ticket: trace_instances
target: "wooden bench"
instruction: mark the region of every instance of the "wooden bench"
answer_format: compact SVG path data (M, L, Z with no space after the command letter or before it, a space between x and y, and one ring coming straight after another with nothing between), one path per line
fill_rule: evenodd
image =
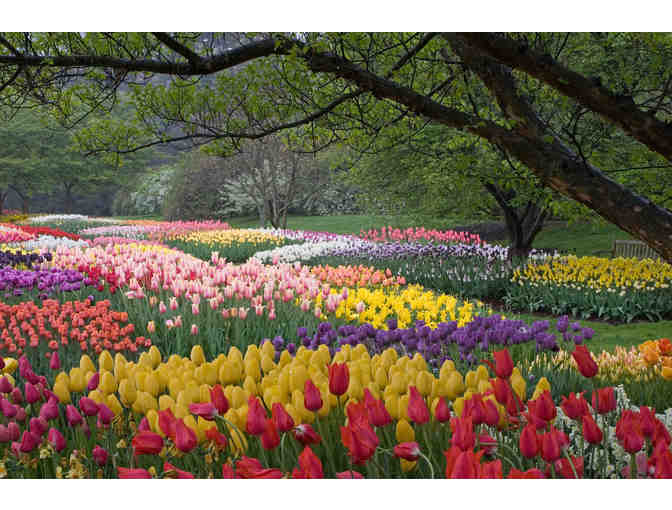
M614 258L618 257L629 258L637 258L642 259L646 258L659 259L662 257L642 241L634 240L615 240L613 243L611 256Z

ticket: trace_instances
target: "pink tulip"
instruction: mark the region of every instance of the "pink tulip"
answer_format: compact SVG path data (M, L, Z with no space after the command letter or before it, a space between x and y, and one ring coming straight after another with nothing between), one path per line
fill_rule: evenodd
M197 325L196 324L192 324L191 327L191 334L194 335L198 335L199 330Z
M98 404L93 400L87 397L82 397L79 402L79 406L83 413L87 416L94 416L98 414L99 408Z
M104 404L99 404L98 421L98 426L104 425L105 426L109 425L114 417L114 413L109 409L109 407Z
M101 467L105 465L108 459L108 452L103 448L97 445L92 449L92 456L97 465Z
M58 370L62 367L61 366L60 360L58 352L53 352L50 361L50 369L54 370Z
M96 390L99 384L100 379L100 375L97 371L89 380L87 385L87 389L89 392L92 391Z
M29 382L26 382L25 387L25 397L27 403L32 404L40 400L41 396L37 388Z
M1 424L0 425L0 443L7 443L11 441L10 433L8 429L5 425Z
M0 411L4 416L8 418L12 418L16 416L17 410L15 406L8 400L3 397L0 397Z
M44 418L40 417L34 417L30 419L29 425L30 431L34 434L38 436L42 436L48 429L48 423Z
M23 396L20 389L16 387L11 391L10 396L14 404L19 405L23 403Z
M40 443L41 439L39 435L36 435L29 431L25 430L21 439L19 451L23 453L28 453L35 449Z
M163 301L162 300L159 304L159 313L162 314L166 313L167 309L167 308Z
M195 303L193 303L192 306L192 314L195 315L199 315L200 311L199 309L199 305Z
M81 415L75 406L70 404L66 406L66 418L71 427L72 426L80 425L83 423L83 419Z
M12 391L13 387L8 378L6 376L1 378L0 379L0 393L8 394Z
M21 434L19 426L16 422L12 421L7 425L7 429L9 433L11 442L12 441L16 441L20 438L20 434Z
M49 401L42 405L39 415L47 420L55 419L59 416L58 403L57 399L50 398Z
M51 428L48 433L48 440L56 451L59 452L66 448L66 442L64 437L56 428Z

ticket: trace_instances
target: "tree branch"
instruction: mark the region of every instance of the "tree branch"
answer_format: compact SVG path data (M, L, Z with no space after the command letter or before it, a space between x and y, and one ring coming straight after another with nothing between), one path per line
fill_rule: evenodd
M165 45L177 53L184 57L194 66L198 65L198 63L202 61L202 57L197 54L189 48L178 41L166 33L164 32L152 32L152 35Z

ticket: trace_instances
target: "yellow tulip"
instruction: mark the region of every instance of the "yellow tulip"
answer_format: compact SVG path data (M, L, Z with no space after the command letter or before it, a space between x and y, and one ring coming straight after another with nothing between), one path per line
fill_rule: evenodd
M100 390L96 389L89 392L87 396L91 399L97 403L104 403L105 401L105 395Z
M489 390L493 388L489 380L479 380L478 383L478 388L477 388L479 393L484 393Z
M152 345L149 350L148 352L152 362L153 368L154 368L158 367L162 360L162 357L160 352L158 348L154 345Z
M159 393L160 389L158 378L153 373L149 373L144 379L143 390L148 393L152 395L153 397L157 397Z
M432 391L432 387L434 379L430 373L426 371L422 371L417 374L415 381L415 385L420 394L424 397L428 396Z
M408 461L404 459L400 459L400 463L402 471L405 473L412 471L417 465L417 461Z
M300 390L303 391L305 382L308 378L308 374L305 367L301 364L296 363L291 366L290 364L289 373L289 387L290 391Z
M157 411L154 409L149 409L145 415L152 431L159 434L163 436L164 435L159 426L158 419L159 417Z
M452 372L456 370L454 363L452 360L447 359L443 363L440 370L440 378L444 378L444 372L447 375Z
M260 366L260 362L256 358L252 358L244 361L244 372L245 376L250 377L255 381L260 381L262 376Z
M285 405L285 409L287 412L293 419L296 425L303 423L303 414L298 411L291 403L289 403Z
M102 374L98 388L107 395L115 392L117 388L117 385L115 377L111 372L107 371Z
M408 410L409 394L404 394L399 397L399 408L398 412L399 416L399 419L409 420L408 414Z
M406 442L411 442L415 441L415 434L414 430L410 424L406 419L399 419L396 425L395 435L397 442L401 443Z
M7 358L3 358L5 364L4 368L0 371L0 373L7 374L5 375L13 374L18 367L18 362L16 359L9 357L5 357Z
M239 408L244 405L246 405L247 399L246 399L244 390L240 387L236 386L232 388L231 397L231 406L235 408Z
M406 391L408 386L408 382L406 377L404 373L400 371L393 374L390 370L390 386L396 393L400 394Z
M146 352L143 352L140 356L138 362L138 367L142 368L147 371L149 371L153 370L153 364L151 356Z
M225 385L234 384L238 383L241 379L242 375L242 371L241 367L238 363L234 362L229 359L220 365L219 374L219 379L221 383Z
M59 383L59 382L64 385L69 392L69 388L70 380L68 374L65 372L61 372L56 376L55 381L55 383Z
M71 398L69 388L67 384L62 380L56 381L52 389L52 390L56 395L61 403L65 404L69 404L71 402Z
M199 399L198 399L200 403L210 402L211 400L210 390L210 386L206 384L201 384L199 387Z
M107 350L103 350L98 358L98 362L99 370L102 371L104 370L112 372L114 368L114 361L111 355Z
M277 366L274 362L272 357L265 354L264 354L261 359L261 368L264 374L267 374Z
M167 395L163 394L165 395L160 395L158 399L159 410L165 410L171 408L175 405L175 401L171 396Z
M459 397L454 400L453 405L453 409L454 413L458 416L461 416L462 412L464 408L465 398L463 397Z
M661 370L661 375L665 380L672 381L672 367L667 366L663 366Z
M465 383L468 388L477 389L478 380L478 376L476 372L471 370L469 370L466 375L465 378Z
M146 392L138 392L138 397L136 401L140 401L140 405L142 406L144 414L151 409L158 410L158 404L157 399L150 394Z
M250 375L248 375L245 379L243 383L243 389L250 394L256 395L258 392L258 386L254 378Z
M70 379L70 391L78 393L84 391L87 385L87 381L85 377L85 371L79 367L73 367L70 371L69 377Z
M117 398L114 394L109 394L106 398L106 402L105 402L109 409L113 412L116 417L122 413L123 413L123 408L121 404Z
M168 389L171 397L176 400L179 393L184 390L186 386L181 379L177 378L171 378L168 383Z
M356 377L351 376L346 394L349 397L355 400L361 400L364 395L362 382Z
M523 377L519 375L517 377L515 373L510 377L510 382L513 389L521 400L525 400L526 392L526 383Z
M127 407L131 406L135 402L137 398L137 390L136 385L134 380L130 379L125 379L120 382L118 389L118 392L122 403Z
M96 370L95 366L90 357L86 354L84 354L80 359L79 369L80 368L82 372L82 374L85 374L90 371L92 372L96 372Z
M479 365L477 368L476 372L478 380L488 381L490 377L489 373L487 369L484 365Z
M445 385L448 392L446 396L451 400L455 400L457 397L463 393L465 389L465 385L461 374L457 371L453 371L449 375Z
M413 357L411 361L411 362L415 368L419 371L426 371L428 370L427 365L425 360L420 353L416 352Z
M203 349L200 345L194 345L191 350L190 358L196 366L200 366L201 364L205 363L205 357Z
M275 349L273 345L270 341L265 341L260 350L263 358L264 355L272 358L275 356Z
M385 368L381 366L375 372L374 381L378 388L385 388L388 383L388 374Z
M278 363L278 367L282 368L283 367L287 365L291 362L293 358L292 357L287 350L283 350L280 356Z
M197 437L199 444L205 440L205 435L203 431L198 427L196 420L193 415L189 414L184 417L183 421L186 426L193 430Z

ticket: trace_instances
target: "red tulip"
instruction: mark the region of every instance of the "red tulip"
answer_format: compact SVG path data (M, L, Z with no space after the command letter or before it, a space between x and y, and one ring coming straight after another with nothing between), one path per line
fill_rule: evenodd
M159 427L165 436L175 441L175 425L177 420L170 409L166 409L164 410L158 411L158 421Z
M356 471L350 470L349 471L345 471L337 473L336 474L336 478L339 479L364 479L364 476L360 473Z
M346 363L334 363L329 366L329 391L337 397L346 393L349 385L349 369Z
M5 368L5 364L4 360L2 356L0 356L0 370L1 370Z
M181 452L187 453L192 450L197 446L198 442L197 436L193 430L185 425L182 419L180 419L175 421L175 445Z
M28 430L25 430L22 435L21 442L19 447L19 451L23 453L28 453L34 450L41 442L41 437L35 434Z
M11 439L9 431L5 425L1 424L0 425L0 444L3 443L7 443L11 441Z
M48 433L47 438L56 452L61 452L66 446L66 442L64 437L56 428L51 428Z
M489 479L503 479L503 472L502 463L500 459L498 459L493 461L482 464L480 470L480 478Z
M497 401L499 403L502 405L506 405L509 399L510 393L512 392L510 384L507 380L499 378L490 379L494 390L494 394Z
M220 415L224 415L228 411L229 407L229 403L227 399L224 394L222 387L218 384L210 389L211 400Z
M587 442L591 444L598 444L602 442L603 437L603 433L593 418L591 414L587 414L582 417L583 435Z
M622 443L623 447L627 452L632 454L640 451L644 445L644 438L642 433L639 413L624 411L621 418L616 426L616 436Z
M615 410L617 405L614 389L613 387L608 387L604 388L600 388L592 393L592 407L600 414L605 414Z
M109 425L114 417L114 413L110 410L108 406L104 404L98 404L99 411L98 416L99 427Z
M651 408L644 406L640 406L640 422L642 435L646 438L650 440L654 437L654 434L656 430L656 425L655 408L653 411Z
M439 397L439 401L435 409L435 417L438 422L443 423L449 421L451 417L450 409L447 404L444 397Z
M488 399L483 401L484 417L484 423L488 425L493 427L498 425L500 418L499 411L497 407L493 401Z
M275 402L272 406L272 418L277 428L281 432L288 432L294 428L294 421L292 417L286 411L281 403Z
M117 467L119 479L150 479L152 478L151 474L147 470L139 468L135 469L121 467Z
M451 445L458 448L463 451L472 450L475 444L475 438L472 419L469 417L461 417L457 418L452 418L450 421L451 428L453 433L451 440Z
M165 461L163 466L164 474L167 478L186 479L195 479L195 476L191 472L185 471L179 469L173 465L166 461ZM175 474L175 476L172 475Z
M310 424L301 424L292 429L292 433L295 439L302 443L302 445L317 444L321 442L321 436L317 434Z
M497 351L493 352L493 356L495 360L495 372L498 378L504 379L508 379L512 375L514 366L513 367L513 362L509 352L507 349Z
M83 422L83 418L79 412L74 406L70 404L66 406L66 418L71 427L72 426L81 425Z
M55 419L59 416L58 401L55 399L50 399L41 406L40 410L39 415L47 420Z
M50 369L54 370L58 370L62 367L61 366L60 360L58 352L53 352L51 357L50 360Z
M8 418L12 418L16 416L17 412L17 407L8 400L0 396L0 411L4 416Z
M320 479L324 478L322 463L309 446L305 446L304 449L298 458L300 470L295 468L292 474L292 478L299 479Z
M242 456L242 458L236 462L236 468L235 475L241 478L248 479L278 479L284 476L281 470L272 468L264 469L258 459Z
M485 423L485 411L482 394L475 394L469 399L465 401L464 408L461 417L467 417L471 418L474 425L479 425Z
M99 384L100 379L100 375L97 371L89 380L87 385L87 389L89 392L92 391L96 390Z
M667 479L672 478L672 454L666 447L660 454L656 456L655 460L654 473L654 478L660 479L663 478Z
M512 479L541 479L545 478L544 474L537 468L532 468L524 472L521 471L515 468L512 468L509 473L507 478Z
M536 399L528 402L528 408L531 414L532 413L538 418L546 422L552 421L557 416L557 410L555 405L548 390L542 392L540 396Z
M562 455L562 446L561 439L556 429L552 428L550 431L541 435L541 457L547 462L552 463L559 459Z
M377 399L373 396L368 388L364 388L364 403L366 407L371 424L375 427L382 427L389 424L393 421L382 400Z
M409 392L408 415L410 420L418 424L423 424L429 421L430 417L430 412L424 399L415 386L409 386Z
M266 413L262 405L256 396L251 395L248 400L248 409L246 425L246 430L248 434L258 436L263 434L266 428Z
M19 405L23 404L23 396L20 389L16 387L11 390L10 396L14 404Z
M36 387L29 382L25 382L25 396L27 404L33 404L41 399L40 393Z
M163 438L158 434L146 431L141 431L136 434L132 440L135 455L140 455L144 454L153 455L160 453L164 445Z
M405 442L399 444L395 446L393 450L394 454L398 457L412 462L417 461L420 456L421 451L417 442Z
M41 417L34 417L30 419L29 428L31 432L38 436L41 436L48 431L48 421Z
M571 465L569 460L564 457L554 462L553 465L556 472L565 479L570 479L583 478L584 466L584 461L583 457L577 457L571 456L572 461ZM546 470L546 476L550 478L550 464ZM571 468L573 463L573 469ZM574 473L576 470L576 476Z
M539 439L537 435L536 428L533 424L528 424L523 429L520 435L519 442L519 447L522 455L525 457L530 459L536 457L539 451Z
M262 447L267 450L272 450L276 448L280 443L280 438L277 427L272 419L273 418L267 418L265 424L265 429L261 437Z
M572 353L572 356L576 362L579 370L582 375L587 378L592 378L598 373L598 365L594 360L589 350L584 345L577 345Z
M97 403L93 400L87 397L82 397L79 402L79 406L85 416L95 416L99 411L99 407Z
M12 391L13 387L9 380L6 376L4 376L0 378L0 393L8 394Z
M206 420L213 421L218 414L218 410L212 402L207 402L205 403L193 403L189 405L189 412Z
M349 455L353 464L365 464L373 455L379 443L379 440L376 434L370 426L363 426L360 424L350 424L346 427L340 427L342 441L348 450Z
M19 425L15 422L10 422L7 426L7 430L9 435L10 441L16 441L20 438L21 432Z
M306 379L304 386L304 405L307 410L315 412L322 408L323 403L319 389L315 386L311 379Z
M143 417L140 422L138 426L137 431L142 432L152 432L151 427L147 418Z
M92 449L92 456L97 465L102 467L107 463L108 457L108 452L103 448L97 445Z
M369 418L369 414L365 402L352 402L347 406L346 411L348 418L348 423L354 425L367 426L371 425Z
M477 474L479 469L479 463L475 458L474 451L468 450L470 451L462 451L455 460L450 477L452 479L470 479L477 478Z
M224 434L220 433L216 427L213 427L206 430L205 434L206 438L213 442L217 447L222 448L226 447L228 442L227 438Z
M569 394L569 398L562 396L562 400L560 406L565 414L571 419L578 420L583 416L590 413L587 402L583 397L583 392L576 394L573 392Z
M478 437L478 442L480 446L484 449L486 455L492 455L496 452L497 446L497 440L485 433L481 433Z

